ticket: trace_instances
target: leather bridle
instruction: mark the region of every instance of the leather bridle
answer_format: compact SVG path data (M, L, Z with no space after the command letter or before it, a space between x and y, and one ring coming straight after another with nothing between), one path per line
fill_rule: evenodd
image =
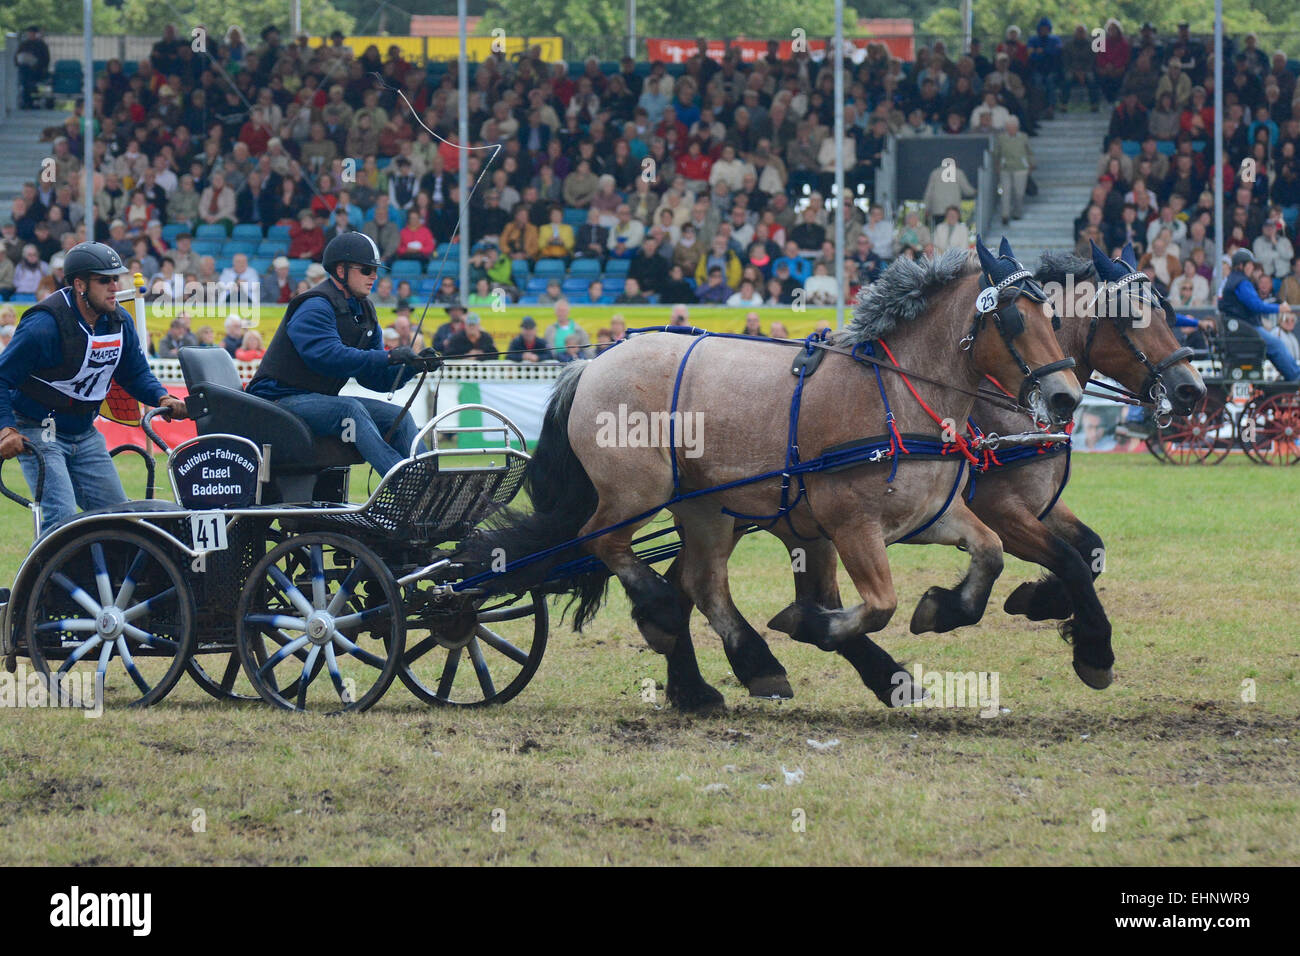
M1032 369L1017 349L1014 341L1025 331L1025 319L1016 302L1021 295L1041 303L1047 301L1047 295L1029 271L1020 268L995 284L985 270L982 275L985 286L977 299L974 319L970 330L958 345L964 350L971 350L977 336L990 316L1012 359L1018 365L1023 377L1017 400L1037 417L1036 409L1041 398L1041 380L1050 374L1074 368L1077 362L1070 356ZM1052 319L1053 329L1060 329L1060 317L1054 314Z
M1125 314L1126 310L1102 313L1100 306L1103 296L1112 303L1119 293L1126 292L1135 297L1151 309L1160 308L1166 317L1172 313L1172 307L1166 298L1153 288L1148 291L1139 284L1145 281L1150 284L1150 278L1143 272L1131 272L1117 280L1103 283L1092 299L1092 313L1083 351L1084 360L1091 369L1090 349L1102 319L1110 319L1121 340L1131 353L1147 369L1147 375L1136 394L1124 389L1107 386L1111 390L1125 394L1143 404L1150 404L1156 409L1157 423L1165 428L1172 419L1172 409L1163 380L1163 373L1173 366L1193 356L1195 351L1187 347L1180 347L1159 362L1153 363L1131 338L1129 332L1132 316Z

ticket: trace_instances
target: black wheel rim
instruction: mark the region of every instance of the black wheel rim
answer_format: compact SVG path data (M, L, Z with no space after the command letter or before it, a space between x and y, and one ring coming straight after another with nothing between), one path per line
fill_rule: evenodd
M148 706L162 699L174 687L191 655L194 637L194 601L180 565L159 544L135 532L116 529L110 534L101 531L73 540L52 555L38 576L27 604L24 632L31 661L40 671L67 686L89 687L88 681L102 683L104 705Z
M398 677L421 701L438 706L476 707L504 703L518 695L535 675L545 651L549 622L545 597L538 591L523 595L500 596L488 599L478 608L472 635L447 642L441 641L439 632L413 614L407 624L407 644Z
M339 535L309 534L287 540L268 553L253 570L236 609L236 643L247 679L265 701L288 710L330 712L366 710L380 699L397 673L405 635L399 589L384 564L362 544Z

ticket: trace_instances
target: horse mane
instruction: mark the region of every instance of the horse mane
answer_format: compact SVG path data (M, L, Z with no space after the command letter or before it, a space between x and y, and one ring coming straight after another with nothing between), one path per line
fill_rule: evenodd
M1063 286L1068 276L1072 276L1077 280L1097 280L1097 270L1091 259L1079 257L1069 252L1056 252L1045 250L1041 254L1039 265L1034 275L1034 279L1041 284L1053 283Z
M901 322L913 322L925 312L933 295L957 279L978 272L978 261L965 249L951 249L936 258L923 257L916 261L904 256L898 257L874 283L860 291L850 320L842 331L835 334L833 340L837 344L850 346L876 340L894 331Z

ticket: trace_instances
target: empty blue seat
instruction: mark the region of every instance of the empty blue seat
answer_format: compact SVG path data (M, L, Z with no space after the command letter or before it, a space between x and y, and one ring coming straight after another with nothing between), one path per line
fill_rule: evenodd
M576 293L585 293L588 288L590 280L585 278L567 278L562 283L562 290L566 295Z
M601 270L601 265L599 261L593 258L591 259L578 259L573 262L569 271L569 275L574 277L587 276L594 278L600 274Z
M541 276L558 278L562 278L564 274L564 264L561 260L555 259L542 259L537 262L533 272L533 276Z
M604 305L614 305L618 294L607 292L600 297L599 304Z
M287 254L289 244L289 240L269 239L265 239L260 241L257 245L256 251L259 256L269 256L273 257Z
M1171 140L1157 140L1157 152L1165 156L1172 156L1175 152L1175 143Z
M391 273L395 278L399 277L414 278L422 275L422 263L412 260L399 260L392 263Z
M249 258L249 267L260 274L271 271L273 261L272 257L265 257L259 256Z
M268 228L266 235L266 239L282 240L289 241L291 238L290 227L286 225L273 225Z
M547 285L550 280L544 277L537 277L535 276L528 279L524 289L529 293L539 294L545 292Z
M231 235L232 239L256 240L261 241L262 235L261 225L254 223L252 224L243 223L234 225Z
M174 242L177 236L182 233L190 231L188 225L184 223L168 224L163 226L161 233L164 240L170 243Z
M218 256L222 254L223 241L216 239L195 239L192 244L192 250L197 254L201 256L205 255Z
M564 209L563 216L563 222L574 227L580 226L586 223L587 211L580 208L570 207Z
M194 235L196 239L210 239L214 238L223 240L227 238L227 234L225 228L219 224L212 224L204 223L199 225L195 231Z
M1127 156L1136 156L1140 150L1140 143L1136 140L1122 140L1122 152Z
M531 268L529 262L525 259L512 260L511 269L512 276L515 280L517 285L519 279L527 279L531 274Z
M519 297L517 304L524 305L538 305L540 296L535 294L526 294Z
M630 260L626 259L618 259L610 258L605 265L605 273L613 275L627 275L630 265Z
M16 304L32 304L37 301L36 296L30 293L14 293L9 301Z
M258 242L242 239L228 239L222 245L222 254L228 257L240 253L250 256L256 254L258 246Z

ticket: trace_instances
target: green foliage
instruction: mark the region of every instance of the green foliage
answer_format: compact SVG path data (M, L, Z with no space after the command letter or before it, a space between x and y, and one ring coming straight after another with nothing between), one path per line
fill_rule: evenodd
M639 36L706 37L736 36L787 37L798 27L811 35L829 35L834 30L833 7L828 3L809 5L798 0L663 0L653 4L637 5L637 32ZM589 0L578 5L564 0L536 0L526 5L498 1L489 3L482 26L484 30L501 27L509 34L554 35L585 38L626 36L626 0ZM845 23L852 25L859 14L846 5ZM893 6L910 6L904 1Z
M289 27L290 5L284 0L125 0L122 17L127 32L147 35L161 32L162 24L173 23L184 36L194 27L202 24L215 36L222 37L230 26L238 26L243 30L246 44L257 45L261 30L268 25L276 25L286 37ZM327 0L302 0L302 22L307 33L316 36L325 35L335 29L351 32L355 27L355 19L349 14L338 10Z
M83 4L77 0L0 0L0 34L25 30L29 25L39 25L47 35L53 33L81 33L83 29ZM93 10L95 33L99 35L122 33L120 11L106 6L102 0L95 0Z

